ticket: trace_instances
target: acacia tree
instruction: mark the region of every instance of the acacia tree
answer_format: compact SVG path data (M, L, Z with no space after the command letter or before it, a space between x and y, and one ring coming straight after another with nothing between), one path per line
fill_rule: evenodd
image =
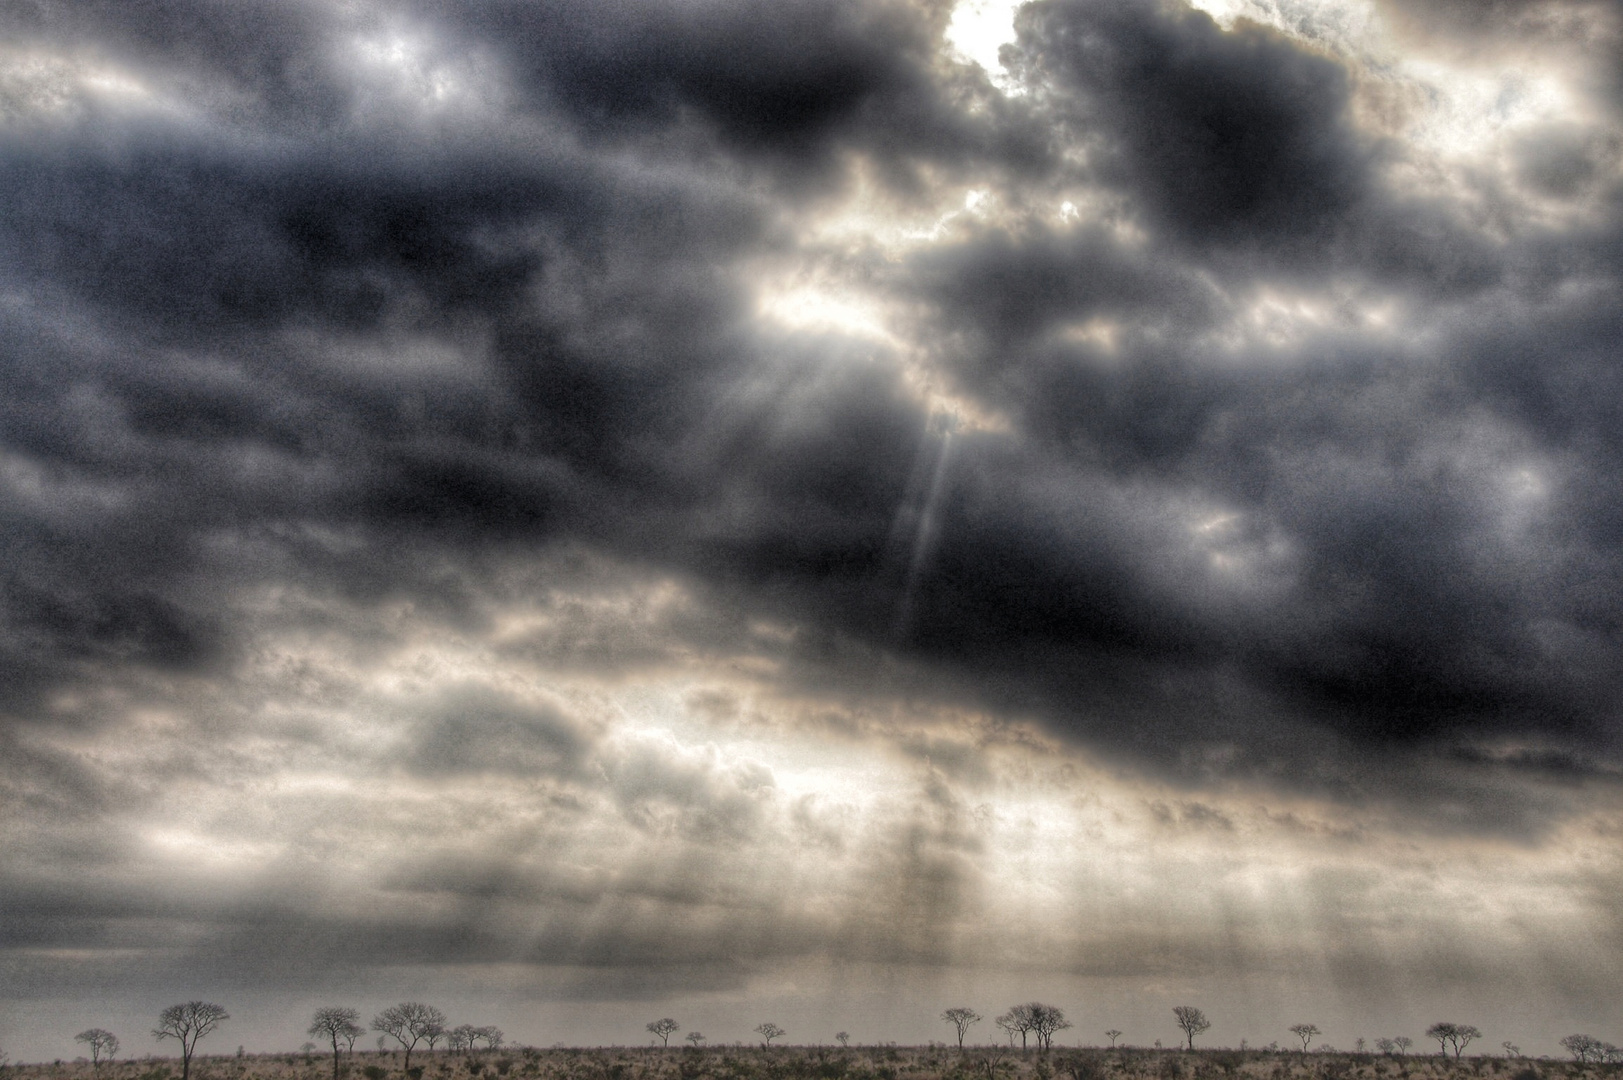
M444 1033L446 1020L444 1013L435 1007L418 1002L404 1002L386 1009L372 1019L371 1028L397 1040L405 1050L404 1068L410 1070L410 1054L418 1043L428 1038L430 1034L439 1035Z
M1173 1009L1178 1026L1183 1030L1187 1039L1187 1047L1191 1052L1193 1048L1193 1037L1209 1029L1211 1025L1200 1008L1189 1006L1178 1006Z
M1305 1056L1308 1051L1311 1039L1322 1032L1312 1023L1300 1023L1291 1026L1288 1030L1299 1038L1302 1044L1302 1052Z
M1572 1053L1575 1061L1581 1063L1601 1060L1604 1055L1602 1042L1594 1037L1583 1034L1573 1034L1560 1039L1560 1045Z
M82 1032L75 1036L75 1040L86 1044L91 1054L93 1067L98 1066L103 1057L110 1061L119 1049L119 1041L115 1035L105 1029L93 1028Z
M848 1033L844 1031L836 1032L835 1039L841 1044L842 1048L848 1048L850 1037Z
M1406 1056L1406 1052L1413 1044L1413 1040L1406 1036L1399 1036L1392 1039L1393 1043L1397 1050L1399 1056Z
M757 1026L754 1030L763 1037L764 1045L769 1046L774 1039L784 1036L787 1032L776 1024L769 1021Z
M467 1052L473 1050L475 1042L479 1037L477 1028L470 1024L464 1023L449 1031L447 1036L449 1049L459 1052Z
M494 1051L500 1048L505 1040L505 1034L500 1028L493 1025L479 1027L475 1029L475 1037L485 1041L487 1049Z
M646 1030L661 1038L663 1046L668 1047L668 1040L671 1034L679 1030L679 1026L675 1020L667 1017L646 1024Z
M1032 1031L1037 1037L1039 1049L1045 1052L1051 1049L1052 1039L1056 1032L1073 1027L1072 1023L1066 1020L1063 1011L1057 1007L1033 1001L1025 1006L1029 1016Z
M230 1015L218 1004L200 1001L192 1001L167 1007L160 1015L158 1027L152 1031L156 1039L176 1038L181 1044L183 1069L182 1080L189 1080L189 1066L197 1041L211 1032Z
M1123 1034L1120 1030L1112 1029L1105 1032L1110 1041L1111 1048L1114 1049L1116 1045L1116 1040Z
M316 1011L308 1034L330 1040L333 1054L333 1078L338 1080L340 1065L340 1042L352 1048L354 1039L365 1033L359 1024L360 1015L358 1010L346 1007L324 1007Z
M1446 1055L1451 1048L1457 1061L1461 1057L1464 1048L1472 1041L1482 1036L1480 1030L1473 1026L1444 1022L1440 1022L1431 1026L1425 1033L1439 1042L1440 1054Z
M1033 1020L1029 1005L1017 1005L1001 1016L996 1018L994 1022L1009 1035L1009 1040L1012 1047L1014 1034L1020 1035L1022 1051L1027 1048L1028 1037L1033 1029Z
M973 1024L981 1021L983 1017L970 1008L964 1007L953 1007L943 1012L941 1019L955 1026L957 1037L958 1046L961 1052L964 1047L964 1041L968 1030Z
M695 1049L707 1039L701 1032L695 1031L690 1031L685 1037L686 1041L692 1044Z

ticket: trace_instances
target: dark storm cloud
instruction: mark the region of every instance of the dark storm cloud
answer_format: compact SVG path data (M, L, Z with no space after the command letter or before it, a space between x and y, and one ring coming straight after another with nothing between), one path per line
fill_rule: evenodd
M1530 226L1494 244L1437 201L1406 198L1383 186L1369 142L1351 131L1348 75L1338 63L1254 26L1221 32L1207 16L1170 6L1043 3L1024 10L1020 56L1058 118L1076 124L1098 175L1120 189L1150 240L1129 251L1102 231L987 228L966 242L922 256L904 289L928 296L954 333L943 353L964 387L1015 415L1030 444L988 439L962 447L941 539L917 605L915 642L960 669L995 668L1034 700L1053 685L1062 724L1166 758L1193 744L1233 742L1314 773L1290 742L1336 756L1304 723L1370 742L1375 763L1389 741L1547 737L1613 755L1617 665L1600 659L1615 623L1593 606L1619 577L1599 490L1609 491L1609 345L1618 327L1588 300L1553 297L1551 283L1576 274L1614 309L1613 223L1558 239ZM1265 288L1298 288L1322 274L1356 282L1352 298L1395 290L1450 298L1433 321L1441 340L1404 343L1360 330L1353 315L1284 346L1252 345L1266 360L1227 357L1215 332ZM1194 564L1224 548L1265 579L1226 598ZM1519 462L1549 471L1527 528L1515 526L1510 485ZM1190 542L1200 504L1237 518L1217 545ZM1484 372L1476 350L1503 357L1519 388L1504 394ZM1529 415L1553 396L1596 410L1587 420ZM1068 342L1059 330L1113 322L1111 344ZM1547 187L1586 167L1541 159ZM1305 275L1279 279L1280 256L1291 262L1317 251ZM1227 246L1220 285L1207 275L1212 243ZM1186 499L1183 543L1165 510ZM1334 771L1358 789L1357 767L1343 760Z
M365 604L407 596L450 623L478 627L494 562L515 551L575 543L688 582L707 614L660 624L616 663L672 662L671 639L746 641L755 615L789 624L786 680L859 692L919 691L1035 716L1097 748L1198 781L1229 771L1366 800L1403 795L1419 808L1453 742L1550 741L1552 752L1611 760L1618 675L1612 366L1615 224L1489 238L1443 196L1403 196L1382 171L1402 154L1354 124L1349 63L1243 21L1230 31L1177 4L1045 2L1026 9L1014 59L1030 93L1009 99L934 59L946 13L891 5L422 5L393 15L302 6L8 4L14 39L127 66L185 108L173 114L101 103L19 123L0 146L7 309L0 354L8 485L5 664L9 715L35 723L63 687L225 672L256 629L233 605L248 586L285 579ZM923 521L927 488L908 484L943 439L885 345L766 328L753 317L751 259L795 257L794 219L841 189L858 158L910 199L937 173L1009 182L1012 205L1073 183L1112 203L1111 219L1072 227L992 220L873 272L873 286L915 305L914 338L955 392L1010 419L1007 430L953 435L930 544L890 535L897 520ZM1425 340L1383 338L1351 315L1280 344L1221 344L1265 288L1345 288L1348 308L1399 295ZM473 708L424 730L425 769L481 769L520 742L560 769L582 750L555 718ZM458 121L389 95L344 41L392 33L423 38L418 63L499 86ZM1517 151L1524 183L1555 198L1602 190L1606 140L1544 132ZM1459 786L1508 808L1476 820L1526 831L1503 756ZM1548 507L1517 533L1498 485L1537 464ZM689 822L724 836L750 827L743 801ZM1390 778L1392 745L1445 748ZM650 775L642 790L673 799L702 781ZM1557 290L1567 274L1586 282L1587 300ZM570 655L556 639L528 643L551 658Z
M1027 77L1047 87L1054 115L1088 153L1089 164L1102 177L1131 191L1160 228L1199 242L1244 243L1274 252L1292 242L1324 243L1364 193L1372 147L1353 131L1348 113L1350 78L1343 66L1267 29L1244 22L1225 32L1207 14L1171 4L1096 4L1079 2L1030 4L1020 15Z
M787 4L744 2L681 7L575 2L538 7L527 3L425 5L423 9L452 34L500 50L540 102L556 107L592 136L655 137L668 142L674 128L701 153L712 141L723 154L745 161L764 159L795 185L827 176L841 154L878 151L883 162L898 165L909 157L950 158L974 148L988 133L961 113L939 85L933 59L948 9L934 4L930 10L890 3L857 6L799 1ZM961 72L965 92L985 91L968 72Z

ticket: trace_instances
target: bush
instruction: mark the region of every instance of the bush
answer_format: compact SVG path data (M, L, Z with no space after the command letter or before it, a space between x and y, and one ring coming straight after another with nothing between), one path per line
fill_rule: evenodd
M380 1066L376 1065L366 1065L363 1070L363 1074L367 1080L383 1080L387 1075L387 1070Z

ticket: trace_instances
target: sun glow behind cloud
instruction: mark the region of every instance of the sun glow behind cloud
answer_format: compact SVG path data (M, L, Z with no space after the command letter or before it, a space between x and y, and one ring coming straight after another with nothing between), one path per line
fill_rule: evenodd
M1156 951L1240 933L1247 969L1258 977L1281 962L1293 974L1327 950L1374 949L1363 962L1391 963L1395 978L1414 979L1409 958L1443 950L1455 965L1495 965L1472 941L1525 941L1534 949L1594 919L1564 875L1618 870L1604 838L1577 826L1564 840L1571 861L1526 875L1522 857L1494 842L1410 849L1378 807L1357 816L1238 785L1199 797L1118 777L1032 729L988 716L911 705L844 711L785 695L740 672L727 656L603 680L557 670L515 646L548 638L544 620L519 609L496 618L494 635L448 635L413 614L396 623L394 644L363 667L316 639L269 643L254 675L280 714L213 748L235 763L226 784L198 779L155 792L144 813L147 844L127 852L120 868L165 890L218 889L251 867L273 875L306 864L317 849L351 850L380 834L402 841L329 883L353 895L404 889L430 899L441 863L480 873L461 853L504 851L503 901L520 927L542 918L560 894L603 914L629 899L666 908L683 948L708 951L723 928L700 915L717 904L740 902L828 950L868 921L895 929L896 903L934 904L925 934L896 941L904 956L1002 972L1072 955L1079 975L1102 968L1154 971ZM463 743L412 744L422 704L485 717ZM1376 853L1388 870L1364 892L1339 890L1335 917L1313 905L1315 884L1362 874ZM126 771L165 748L161 726L135 735L97 768ZM596 617L620 621L679 602L666 583L650 583L649 593ZM1222 545L1240 522L1220 511L1192 519L1191 542ZM728 865L724 886L683 883L688 861ZM899 866L920 876L900 893L873 896L865 882L893 876ZM1346 920L1376 920L1382 929L1363 945L1335 929ZM1444 930L1426 914L1442 905L1464 922ZM815 876L796 868L807 847L819 851ZM266 793L256 804L238 798L244 783ZM404 747L379 736L403 732Z
M999 49L1014 40L1013 24L1015 15L1024 0L959 0L955 7L946 34L947 42L959 55L980 65L999 85L1004 85L1004 71L999 58Z

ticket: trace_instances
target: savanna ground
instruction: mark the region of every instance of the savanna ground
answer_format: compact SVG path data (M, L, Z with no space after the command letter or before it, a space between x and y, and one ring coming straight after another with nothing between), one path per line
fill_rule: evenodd
M709 1046L701 1048L515 1048L480 1053L414 1052L409 1075L401 1053L368 1051L345 1056L339 1068L342 1080L1623 1080L1623 1066L1519 1057L1467 1056L1459 1060L1432 1055L1397 1056L1261 1050L1059 1049L1044 1053L985 1047L935 1047L781 1047ZM334 1073L331 1054L299 1053L194 1057L192 1080L329 1080ZM10 1065L3 1070L7 1080L178 1080L179 1060L149 1057L91 1065L86 1061Z

